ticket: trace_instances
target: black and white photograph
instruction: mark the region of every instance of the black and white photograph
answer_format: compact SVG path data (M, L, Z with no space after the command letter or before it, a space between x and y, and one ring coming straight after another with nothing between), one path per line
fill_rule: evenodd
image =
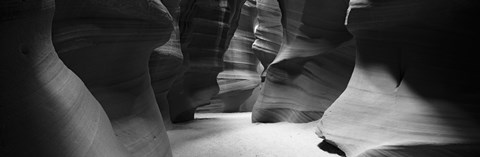
M0 157L480 157L480 0L0 0Z

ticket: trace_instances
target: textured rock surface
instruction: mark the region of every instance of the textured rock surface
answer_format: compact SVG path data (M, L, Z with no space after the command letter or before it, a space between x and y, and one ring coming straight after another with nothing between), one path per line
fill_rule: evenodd
M280 49L283 37L283 29L281 21L282 17L281 9L277 0L256 0L257 16L258 25L255 28L255 40L252 47L255 54L265 69L272 63Z
M233 37L234 32L237 27L241 9L245 0L233 0L205 1L185 0L180 3L181 10L179 20L179 24L181 35L181 40L182 52L189 54L189 67L185 75L174 84L175 90L171 92L168 96L172 104L170 111L171 117L173 122L178 122L192 120L194 112L197 106L209 103L210 99L218 93L219 89L216 78L218 74L223 68L223 55L227 49L231 38Z
M253 104L244 104L247 103L255 103L251 101L246 102L246 100L250 98L254 89L259 86L260 80L260 74L257 70L258 64L258 60L252 50L252 45L254 41L254 29L256 22L256 2L253 0L247 0L241 10L241 14L239 20L239 25L232 38L228 49L224 55L224 70L218 75L217 80L219 87L219 91L218 95L223 103L224 112L239 112L241 107L243 111L251 111L251 108L245 106L253 106Z
M102 107L87 89L84 84L73 72L68 69L58 57L52 44L51 35L51 26L55 5L53 0L18 1L14 0L2 0L0 6L0 46L2 50L0 54L0 63L1 67L0 74L0 99L1 103L0 110L0 152L1 156L38 156L59 157L112 156L125 157L130 156L126 149L119 142L116 137L110 121Z
M350 10L346 1L332 0L278 0L257 0L258 24L252 36L252 19L240 22L239 33L233 36L240 17L252 17L239 14L244 1L226 0L182 0L182 15L177 18L179 0L57 0L57 12L53 0L5 0L0 2L0 103L0 156L94 157L99 156L172 156L164 125L171 117L174 122L192 120L196 106L208 103L218 91L224 95L239 93L245 97L228 97L227 103L235 103L234 111L240 102L251 103L256 97L245 98L252 93L261 92L251 116L254 122L308 122L323 117L317 125L317 135L325 140L318 147L332 151L338 146L348 156L370 157L413 156L417 157L444 156L480 156L480 119L478 102L479 96L480 64L476 56L480 24L473 22L478 16L479 2L472 0L350 0ZM301 156L318 155L310 152L318 151L313 132L307 133L314 122L299 124L288 123L244 125L249 113L227 115L201 114L197 123L186 123L171 132L176 150L189 150L188 156L245 153L268 156L307 153ZM249 85L258 84L258 74L252 74L256 68L253 53L266 68L266 82L252 90ZM292 141L303 142L297 149L285 148L281 142L295 145ZM224 79L219 88L216 78L224 66L227 70L219 77ZM231 51L226 56L226 64L221 60L228 46ZM239 110L248 110L249 106L244 104ZM270 150L273 144L282 151ZM221 118L233 120L226 124ZM357 59L353 67L354 50ZM237 73L236 68L249 73ZM159 106L165 114L163 121ZM353 68L353 73L347 87L347 83ZM259 143L251 145L245 140ZM285 126L297 126L294 130ZM262 150L261 154L250 150ZM249 79L257 81L250 84Z
M172 19L167 10L160 1L150 1L146 0L136 1L109 0L99 1L93 0L89 1L81 0L58 0L53 25L53 41L59 56L66 65L80 77L105 110L112 123L113 129L118 140L133 156L171 156L171 151L163 122L151 84L149 72L149 61L153 50L168 41L173 30Z
M357 58L355 68L347 88L344 92L326 112L318 125L319 135L339 147L349 156L463 156L479 156L480 131L478 99L480 95L478 91L479 69L480 65L474 53L478 46L479 24L470 21L479 15L476 10L479 6L477 1L451 1L447 0L435 1L395 0L387 1L351 0L347 27L355 37L358 48Z
M184 60L184 55L182 54L180 42L180 31L178 25L178 17L180 9L179 4L180 0L162 0L162 2L168 10L173 19L173 25L174 29L172 33L168 42L161 46L154 49L154 52L151 54L149 62L149 70L153 89L155 94L156 100L159 106L165 126L167 129L171 128L170 111L170 105L173 105L168 102L167 95L171 88L175 80L182 76L186 70L186 66L184 61L188 61L188 59Z
M281 121L296 122L307 122L319 119L325 111L341 93L345 88L347 84L354 65L354 56L355 46L352 41L344 42L352 37L347 31L343 23L345 19L347 5L344 1L328 0L319 1L315 0L311 0L291 1L285 0L280 2L280 6L283 18L282 23L285 30L284 39L280 51L271 65L267 68L265 83L261 91L253 110L252 117L252 122L277 122Z

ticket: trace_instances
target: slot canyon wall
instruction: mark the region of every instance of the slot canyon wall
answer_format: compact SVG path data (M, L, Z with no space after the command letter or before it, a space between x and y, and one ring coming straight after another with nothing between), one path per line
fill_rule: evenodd
M210 103L212 98L222 99L224 106L222 112L252 111L252 122L287 122L304 123L318 120L316 132L324 141L339 148L348 156L373 157L390 156L480 156L480 121L478 101L480 87L477 83L480 63L475 59L480 27L474 21L479 3L473 0L389 0L385 1L365 0L188 0L5 0L0 2L0 63L1 117L0 154L7 156L49 156L53 157L116 156L172 156L167 131L175 123L193 120L196 108Z
M242 1L167 1L125 1L117 0L95 1L61 0L22 1L11 0L2 2L2 47L6 52L2 54L2 82L2 98L2 138L1 155L15 156L171 156L171 152L165 126L169 129L171 121L193 120L193 112L197 105L216 94L216 76L223 67L222 57L237 26ZM31 148L24 148L22 141L30 141ZM201 23L194 23L191 28L191 20ZM199 82L206 80L213 84ZM186 10L181 14L181 8ZM204 37L209 37L206 43ZM14 92L7 91L14 88Z
M228 48L224 55L224 66L223 71L219 73L217 80L219 87L219 91L217 96L223 106L223 112L228 112L251 111L257 95L259 86L261 80L260 75L262 67L259 64L259 62L253 51L252 46L254 39L254 31L257 21L257 13L256 2L253 0L247 0L242 7L240 14L238 27L231 40Z
M2 104L1 109L1 156L49 156L53 157L68 156L76 157L91 156L172 156L158 108L153 98L153 92L149 84L147 66L149 54L156 45L165 42L172 28L169 18L160 3L136 3L113 3L109 1L65 1L42 0L28 1L7 0L0 2L1 9L1 62L2 66L1 75ZM122 47L111 48L113 42L125 43ZM112 97L119 97L126 102L115 102ZM55 36L56 47L52 41L52 34ZM54 23L55 31L52 33L52 23ZM64 61L60 60L59 55L64 56ZM123 66L117 60L126 62ZM137 38L141 34L146 38ZM66 12L59 16L58 12ZM108 90L107 96L102 94ZM104 51L108 48L114 51ZM64 5L68 3L78 5ZM125 68L124 72L118 68Z
M252 122L306 122L319 119L317 134L327 142L338 147L349 156L479 156L480 140L477 133L480 128L477 101L479 96L478 87L474 82L479 78L474 74L479 72L477 62L472 60L478 35L478 25L468 21L478 15L474 10L479 4L473 1L385 1L353 0L348 2L342 1L297 1L279 0L279 7L282 11L282 23L285 30L281 47L275 59L267 69L266 80L252 113ZM315 65L307 62L318 59ZM355 57L355 67L351 76L353 66Z
M6 108L2 104L2 131L9 129L2 137L2 155L20 153L26 154L33 153L43 156L171 156L164 123L169 128L171 119L178 120L177 110L184 111L192 108L182 108L182 104L171 106L179 101L188 100L188 105L197 104L201 100L207 100L217 92L208 90L219 87L207 83L206 95L201 92L199 97L196 90L204 90L197 86L204 76L211 81L212 77L217 75L223 65L222 57L237 25L243 1L183 1L180 6L179 1L140 1L136 2L119 0L93 1L59 0L53 1L6 1L2 4L2 46L7 52L1 54L6 68L2 72L2 79L7 82L2 84L2 93L8 93L7 89L16 89L12 94L2 96L3 101L13 106ZM29 149L21 148L19 141L30 138L34 147ZM183 17L181 28L185 30L184 47L180 46L180 28L177 23ZM50 138L56 143L49 146L40 146ZM188 57L189 48L195 49L192 59ZM187 120L193 120L193 112L189 112ZM180 17L180 7L187 10ZM18 75L7 74L20 69ZM193 28L189 25L192 19L196 22ZM25 133L24 137L18 137L17 132ZM22 114L21 107L29 109ZM168 92L172 86L182 88L172 88L174 92ZM54 147L65 148L57 152ZM201 49L206 44L205 51L196 51ZM195 76L194 72L200 72L202 75ZM210 37L207 42L201 37ZM159 107L164 112L162 119ZM13 59L7 60L9 55L13 55ZM17 62L24 65L16 67ZM42 128L37 132L28 132ZM187 68L196 70L188 72ZM31 25L38 25L37 29ZM32 124L23 126L19 124Z
M224 64L223 60L223 56L229 45L235 31L238 26L238 21L240 17L240 12L245 0L230 0L208 1L184 0L179 3L181 9L179 19L180 36L182 52L188 55L188 67L184 75L177 79L168 95L168 99L170 104L170 114L172 122L181 122L193 120L195 111L197 107L210 104L210 99L218 94L219 88L217 81L217 76L223 69Z
M478 23L472 23L471 19L477 17L478 2L468 0L458 1L442 0L438 1L428 0L424 1L406 0L375 1L371 0L351 0L346 25L349 31L353 34L357 47L357 55L354 71L346 89L336 101L328 108L318 124L318 135L343 150L347 156L423 156L476 156L480 155L479 147L480 137L478 133L480 130L478 101L480 94L478 90L480 86L476 83L479 79L480 65L474 56L477 48L479 30Z
M168 99L168 94L175 82L178 78L182 77L188 67L188 55L181 51L180 34L178 23L178 18L180 11L180 5L179 7L180 0L162 0L162 2L165 6L170 14L172 18L173 30L168 41L163 45L154 49L154 52L151 54L149 62L149 71L151 80L152 88L153 88L157 104L158 104L166 129L172 129L172 123L170 113L170 108L171 104Z
M282 12L283 37L281 47L272 63L266 62L266 78L252 113L252 122L307 122L319 119L317 134L327 142L338 147L349 156L479 156L480 140L476 132L480 129L477 100L479 95L475 81L479 78L474 74L479 72L477 62L472 60L478 35L477 25L468 21L479 15L473 11L479 4L473 1L426 1L422 2L410 1L383 1L353 0L348 3L344 1L285 1L279 1L279 7Z
M258 42L260 46L270 48L262 54L273 54L267 52L278 51L278 54L272 62L269 56L263 64L271 63L266 70L266 79L252 111L252 122L279 122L283 121L294 122L308 122L317 120L322 116L324 112L342 92L345 89L353 69L355 54L355 46L351 36L344 25L347 6L344 1L328 0L319 1L301 0L299 1L279 1L278 9L268 9L278 11L272 15L279 15L278 10L281 10L281 24L283 27L283 38L280 47L271 42L266 43L262 42ZM276 0L263 0L262 8L266 8L267 4L276 4ZM259 28L263 34L265 28ZM282 37L282 36L276 34L275 38ZM268 7L273 7L277 5L268 5ZM259 50L266 50L263 48L256 48ZM274 25L278 28L279 22Z
M255 40L252 46L253 51L264 68L265 69L271 64L277 55L283 40L283 29L281 21L282 21L282 13L277 0L256 0L257 16L257 24L254 30L254 34ZM261 77L265 80L265 71L263 71Z
M80 77L94 97L99 101L111 121L116 138L132 156L172 156L166 131L151 83L149 68L149 60L156 61L153 54L158 54L156 48L168 42L173 30L172 19L166 7L159 1L127 1L109 0L105 1L63 0L57 0L55 14L53 22L53 43L58 55L68 68ZM157 77L157 73L153 73L152 77Z

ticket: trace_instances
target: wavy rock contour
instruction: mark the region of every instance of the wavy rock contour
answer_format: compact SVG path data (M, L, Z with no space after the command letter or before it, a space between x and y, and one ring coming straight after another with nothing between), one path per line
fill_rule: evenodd
M257 71L259 62L252 50L252 45L254 41L254 28L256 24L256 20L257 16L256 11L256 2L253 0L247 0L242 8L239 20L239 25L232 38L229 47L224 55L224 70L218 74L217 80L219 85L219 91L218 95L224 104L223 107L224 112L251 111L251 106L253 106L254 100L246 101L249 99L255 99L257 95L252 95L253 91L259 86L260 80L260 73Z
M283 37L283 29L281 21L282 19L282 13L277 0L256 0L257 15L257 19L258 23L255 28L254 32L255 40L252 46L253 51L265 69L272 63L279 51L282 43Z
M284 36L281 47L278 54L275 59L266 70L266 78L265 83L253 108L252 117L252 122L279 122L283 121L294 122L307 122L318 120L323 114L326 109L330 106L346 87L353 68L355 47L354 42L350 41L351 36L343 24L345 18L347 5L344 1L328 0L316 1L318 0L308 0L294 1L284 0L278 2L282 12L282 23L284 31Z
M0 71L0 90L2 94L0 98L2 104L0 108L1 139L0 150L2 156L39 156L60 157L111 156L126 157L131 155L119 141L111 125L116 121L110 121L101 105L88 90L82 80L64 65L57 55L53 46L51 37L52 21L55 9L55 2L51 0L19 1L15 0L5 0L0 2L0 47L2 51L0 55L0 63L2 67Z
M439 156L480 156L480 134L479 111L478 102L480 86L476 83L479 79L479 64L472 53L478 42L478 24L471 23L471 19L477 16L475 8L479 8L478 1L451 1L447 0L435 1L394 0L388 1L352 0L350 4L347 26L349 30L355 37L358 48L355 68L348 86L344 92L326 112L318 125L318 135L337 146L349 156L375 157L386 156L407 156L416 157Z
M179 0L162 0L162 2L168 10L173 20L173 30L171 34L170 39L163 45L154 49L154 52L151 54L149 62L149 69L153 90L154 88L155 97L160 109L165 126L168 130L169 129L173 128L170 116L170 106L175 104L169 103L168 98L168 93L175 90L173 85L176 80L183 75L187 67L188 58L184 59L189 55L184 55L181 50L180 39L180 31L178 25L178 18L180 10Z
M123 0L57 0L57 7L53 23L53 41L59 56L66 65L82 79L95 98L99 101L111 121L116 137L132 156L172 156L167 135L150 80L149 67L150 57L154 49L166 43L169 39L173 30L172 19L167 10L160 1L156 0L127 1Z
M168 96L169 102L174 105L170 106L170 113L173 122L180 122L192 120L195 111L198 106L209 104L211 98L217 94L219 90L216 78L219 72L223 71L223 56L237 27L241 9L245 0L225 0L213 1L209 0L205 1L185 0L180 3L181 12L180 10L179 25L181 34L180 39L183 52L189 56L188 69L184 76L174 83L175 90L171 91Z

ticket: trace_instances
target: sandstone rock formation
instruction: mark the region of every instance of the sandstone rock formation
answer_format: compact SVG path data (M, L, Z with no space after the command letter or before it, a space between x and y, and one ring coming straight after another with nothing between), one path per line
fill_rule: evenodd
M172 156L167 135L152 87L149 71L149 60L154 49L166 43L169 39L173 30L172 19L167 10L159 0L152 1L148 0L135 1L115 0L98 1L94 0L57 0L57 7L53 23L53 41L59 56L65 64L83 80L90 91L100 103L111 121L116 138L128 151L133 156Z
M255 28L254 32L255 40L252 46L253 51L265 69L272 63L280 49L283 37L283 29L281 21L282 17L282 13L277 0L256 0L257 15L257 19L258 23Z
M281 11L278 2L275 0L256 0L256 19L255 24L253 29L255 40L251 47L253 52L260 63L257 67L257 72L260 73L261 83L259 84L252 90L243 91L236 95L243 95L244 97L240 97L241 102L235 102L238 104L242 103L238 110L242 112L247 111L251 112L261 90L264 85L265 75L265 70L275 58L280 48L282 42L283 36L283 30L281 22ZM228 99L234 101L239 99ZM242 24L242 20L238 23ZM255 73L255 77L257 77Z
M454 1L444 0L437 1L429 0L424 1L406 0L375 1L370 0L351 0L350 5L347 26L354 36L358 47L356 63L352 77L345 91L326 112L318 125L318 134L345 152L347 156L377 157L382 156L480 156L480 121L478 102L480 85L478 84L480 63L474 57L477 47L479 31L479 23L472 23L472 19L476 18L478 14L476 10L479 6L478 2L473 0Z
M168 101L167 95L171 89L174 82L176 80L183 75L186 69L186 62L189 59L184 59L184 56L188 56L182 54L180 42L180 31L178 25L178 17L180 10L179 4L180 0L162 0L162 2L168 10L173 20L173 31L168 42L161 46L154 49L154 52L151 54L149 62L149 69L153 90L154 88L155 97L160 109L165 126L168 130L172 127L171 123L170 114L170 105L172 105Z
M174 83L175 90L171 91L168 96L169 102L172 104L170 110L171 117L173 122L179 122L193 120L193 115L197 106L208 104L211 98L217 94L219 90L216 78L219 72L223 71L223 55L227 49L230 41L237 27L241 9L245 0L231 0L205 1L185 0L180 2L181 12L180 10L179 24L181 35L181 43L182 51L189 55L188 69L184 76Z
M53 46L51 36L51 25L56 3L52 0L21 1L15 0L2 0L0 6L0 46L2 50L0 54L0 63L2 67L0 71L0 89L1 93L0 120L0 150L1 156L38 156L59 157L112 156L125 157L130 156L125 148L116 137L110 120L102 107L87 89L82 81L71 71L65 65L58 57Z
M251 111L251 107L255 101L247 101L247 99L255 99L257 95L252 95L252 92L260 85L260 73L257 71L259 62L252 49L252 45L254 41L254 28L256 24L257 15L256 2L253 0L247 0L241 10L241 14L239 20L239 25L230 42L229 47L224 56L224 70L218 75L217 79L219 86L219 90L218 97L222 100L223 106L223 111L226 112Z
M284 31L284 36L281 47L278 54L275 59L267 69L265 83L261 91L253 110L252 117L252 122L277 122L281 121L296 122L307 122L319 119L325 111L341 93L345 88L347 84L354 65L354 57L355 47L354 42L348 41L351 37L343 24L346 14L346 4L344 1L328 0L316 1L318 0L308 0L292 1L284 0L279 2L279 7L282 11L282 23ZM268 52L275 50L275 46L269 46L271 50L263 52L266 54L273 54ZM271 42L263 45L275 45Z
M0 4L0 103L0 156L96 157L101 156L127 157L134 156L172 156L164 124L193 120L193 114L199 105L207 104L217 92L229 106L226 111L248 110L256 92L260 92L252 113L252 122L307 122L319 119L317 135L328 143L337 147L347 156L372 157L412 156L416 157L447 156L480 156L480 117L479 96L480 64L475 54L479 41L479 24L474 22L478 14L479 3L474 0L349 0L256 0L258 24L253 18L253 0L244 6L245 0L134 0L2 0ZM259 85L260 79L256 63L264 67L265 82ZM224 69L219 76L221 82L217 85L217 74Z

